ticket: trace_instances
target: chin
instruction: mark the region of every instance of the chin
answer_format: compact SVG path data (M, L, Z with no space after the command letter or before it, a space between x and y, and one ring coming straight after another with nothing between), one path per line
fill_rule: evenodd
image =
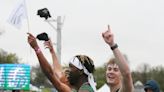
M109 80L108 78L107 83L107 84L112 85L116 85L117 84L115 80Z
M109 81L108 84L115 84L115 82L111 81Z
M109 84L114 84L116 82L109 80L106 82Z

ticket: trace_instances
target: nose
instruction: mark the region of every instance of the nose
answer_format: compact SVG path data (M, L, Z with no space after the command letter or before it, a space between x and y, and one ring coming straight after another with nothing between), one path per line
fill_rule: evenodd
M112 69L107 72L111 73L109 74L114 73L114 70Z
M113 73L114 71L115 70L111 69L110 68L109 73Z

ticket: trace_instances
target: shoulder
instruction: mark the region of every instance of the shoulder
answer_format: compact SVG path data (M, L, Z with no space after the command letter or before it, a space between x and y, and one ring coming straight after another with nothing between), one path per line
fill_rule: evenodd
M69 86L70 86L69 82L65 74L62 74L61 78L60 76L60 81L65 84Z
M90 83L85 83L80 87L79 92L94 92L93 88L88 84Z

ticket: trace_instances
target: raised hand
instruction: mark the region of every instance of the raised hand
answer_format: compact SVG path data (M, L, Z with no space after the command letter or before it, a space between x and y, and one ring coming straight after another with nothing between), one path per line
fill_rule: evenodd
M114 41L114 37L113 33L112 33L109 25L108 24L108 28L104 33L103 31L102 36L105 42L111 46L113 46L115 44Z
M33 49L39 48L38 44L37 43L36 39L31 33L27 33L28 35L28 42Z
M45 49L46 48L48 48L49 49L51 53L55 51L54 50L53 45L51 40L49 38L49 40L44 42Z

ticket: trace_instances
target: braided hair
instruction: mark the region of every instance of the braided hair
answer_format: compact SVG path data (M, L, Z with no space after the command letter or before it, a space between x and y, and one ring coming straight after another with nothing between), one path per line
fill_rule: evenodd
M94 73L95 69L95 67L92 59L85 55L77 55L74 57L77 57L81 63L82 64L85 66L89 73Z

